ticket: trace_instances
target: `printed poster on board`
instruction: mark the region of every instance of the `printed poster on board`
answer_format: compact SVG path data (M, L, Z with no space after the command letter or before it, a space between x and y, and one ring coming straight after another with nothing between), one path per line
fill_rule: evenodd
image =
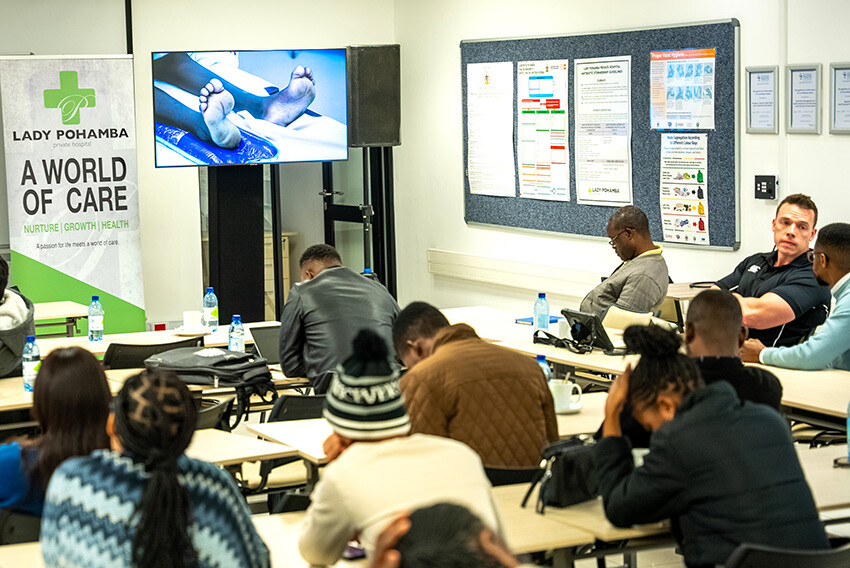
M699 133L663 133L661 140L661 162L660 203L664 241L690 244L709 245L708 181L707 174L707 134Z
M517 102L518 122L517 167L521 197L569 202L569 165L570 159L568 135L568 82L569 60L545 60L541 61L521 61L517 63Z
M650 52L650 124L652 129L660 130L671 129L698 129L713 130L715 126L715 60L716 50L712 48Z
M631 155L631 56L576 59L574 65L575 158L577 202L581 204L619 206L632 204Z
M11 276L23 293L35 302L71 300L88 306L92 295L98 295L106 313L104 320L105 333L144 330L145 319L140 247L132 56L102 56L87 58L0 58L0 78L11 252Z

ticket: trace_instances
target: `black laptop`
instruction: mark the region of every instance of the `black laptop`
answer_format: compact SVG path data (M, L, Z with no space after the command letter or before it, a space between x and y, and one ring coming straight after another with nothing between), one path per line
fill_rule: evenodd
M250 331L256 351L262 357L266 359L270 368L276 370L280 370L279 348L280 332L280 324L272 324L274 325L255 326L251 326Z

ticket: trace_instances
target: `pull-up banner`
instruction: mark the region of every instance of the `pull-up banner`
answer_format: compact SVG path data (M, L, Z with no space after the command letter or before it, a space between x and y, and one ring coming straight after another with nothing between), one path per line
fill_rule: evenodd
M105 311L105 333L144 330L145 320L140 251L133 75L133 65L131 56L103 56L87 58L0 58L0 95L4 136L11 252L11 274L21 291L34 302L71 300L88 305L93 294L98 294Z

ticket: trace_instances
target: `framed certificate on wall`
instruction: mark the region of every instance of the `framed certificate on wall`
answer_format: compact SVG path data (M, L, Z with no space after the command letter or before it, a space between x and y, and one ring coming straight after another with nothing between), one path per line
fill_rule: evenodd
M760 134L778 134L778 66L766 66L762 67L746 67L747 100L747 113L746 132Z
M829 105L829 132L832 134L850 134L850 63L831 63L830 68L829 76L830 82Z
M788 133L815 134L821 134L821 100L820 96L821 74L821 64L809 64L807 65L787 65L786 70L786 86L787 96L786 129Z

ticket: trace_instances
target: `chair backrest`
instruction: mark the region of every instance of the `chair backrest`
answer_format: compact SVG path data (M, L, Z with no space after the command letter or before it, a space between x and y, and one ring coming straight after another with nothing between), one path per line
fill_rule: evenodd
M267 418L268 422L308 419L321 418L325 399L325 395L283 395L276 401Z
M652 315L649 311L645 313L628 311L616 305L612 305L608 309L602 321L603 326L607 328L620 329L624 329L632 325L647 325L651 322Z
M197 421L196 430L218 427L220 424L224 425L228 424L226 420L222 421L222 417L230 411L234 400L233 397L221 400L213 399L201 399L197 417Z
M108 369L122 369L143 368L145 359L153 355L181 347L204 347L204 336L198 336L175 342L160 344L133 344L111 343L108 347L103 359L103 366Z
M661 303L657 311L657 317L662 320L675 324L676 328L681 332L683 329L684 324L680 301L667 297Z
M749 544L741 544L731 555L725 564L725 568L844 568L850 565L850 544L834 549L805 550L795 549L789 549Z
M41 517L15 512L4 509L0 511L0 545L34 542L39 540L41 521Z

